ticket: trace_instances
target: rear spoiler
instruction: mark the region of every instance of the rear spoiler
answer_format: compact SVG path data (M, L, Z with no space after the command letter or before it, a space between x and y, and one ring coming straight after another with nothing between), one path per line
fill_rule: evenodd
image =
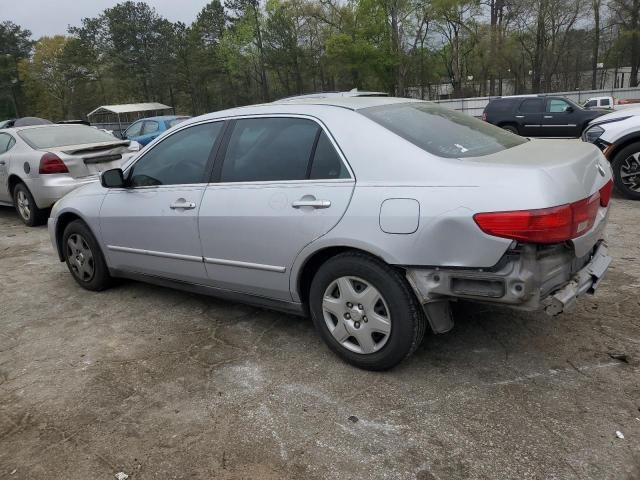
M101 144L93 146L72 150L64 150L63 153L73 155L88 153L112 149L117 147L124 146L128 147L132 143L128 140L124 140L106 144Z

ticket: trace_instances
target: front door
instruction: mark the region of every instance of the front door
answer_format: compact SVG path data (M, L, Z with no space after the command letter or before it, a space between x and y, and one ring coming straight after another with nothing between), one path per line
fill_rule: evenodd
M241 118L235 121L224 156L219 156L214 171L214 181L206 189L200 211L199 226L206 269L212 285L224 289L282 300L291 300L289 285L290 269L299 251L309 243L331 230L338 222L348 206L355 182L346 164L339 154L328 133L316 121L298 117Z
M546 99L546 106L542 122L542 129L545 137L575 137L579 135L578 129L578 125L576 120L577 114L569 103L562 99L554 99Z
M519 133L524 136L538 136L542 135L540 127L541 127L542 114L544 109L544 100L541 98L528 98L522 101L515 116L519 123Z
M112 267L134 272L199 283L206 283L206 273L203 263L197 220L211 165L222 129L223 121L189 126L177 131L141 155L134 165L126 173L128 188L110 190L104 200L100 214L103 237Z

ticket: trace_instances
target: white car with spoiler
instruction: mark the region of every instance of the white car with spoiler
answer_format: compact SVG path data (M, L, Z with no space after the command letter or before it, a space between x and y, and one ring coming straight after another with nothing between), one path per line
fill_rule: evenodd
M44 223L48 216L48 210L56 201L75 188L97 180L100 172L119 167L136 151L138 146L127 140L118 139L112 135L86 125L63 125L49 124L35 126L8 128L0 131L0 205L15 206L20 217L26 225L33 226Z

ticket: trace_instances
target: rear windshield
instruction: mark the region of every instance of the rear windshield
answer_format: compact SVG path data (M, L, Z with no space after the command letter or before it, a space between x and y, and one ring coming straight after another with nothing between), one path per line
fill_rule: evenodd
M58 125L56 126L35 128L22 130L18 132L21 138L34 149L42 149L84 144L110 142L119 140L112 135L92 127L81 125Z
M426 151L437 156L452 158L472 157L492 154L525 143L526 139L474 118L469 115L426 102L412 102L365 108L358 111L372 120Z

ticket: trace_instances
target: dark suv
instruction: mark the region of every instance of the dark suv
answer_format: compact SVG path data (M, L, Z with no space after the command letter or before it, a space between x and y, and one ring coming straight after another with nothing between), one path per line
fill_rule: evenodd
M525 136L546 137L579 137L586 126L590 121L606 112L599 110L586 110L564 97L530 95L532 96L519 96L503 97L491 100L484 110L482 119L511 132Z

